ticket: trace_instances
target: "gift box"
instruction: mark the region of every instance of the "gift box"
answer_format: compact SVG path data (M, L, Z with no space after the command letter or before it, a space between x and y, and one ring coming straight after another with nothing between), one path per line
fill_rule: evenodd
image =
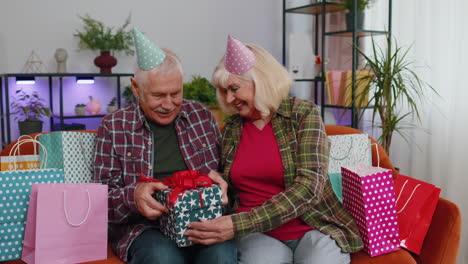
M190 171L186 174L185 171L180 173L175 173L173 177L164 178L163 183L171 187L165 190L156 192L153 197L168 208L168 212L161 215L157 220L160 228L161 232L176 242L179 247L191 246L192 242L188 240L184 233L187 229L187 225L191 222L198 222L202 219L210 220L222 216L222 210L221 206L222 202L222 190L217 184L212 184L211 180L206 176L201 175L196 171Z
M372 257L398 250L400 246L398 223L395 201L395 195L392 171L387 169L359 164L351 168L342 168L343 180L343 203L345 208L353 217L359 229L364 245L364 251Z

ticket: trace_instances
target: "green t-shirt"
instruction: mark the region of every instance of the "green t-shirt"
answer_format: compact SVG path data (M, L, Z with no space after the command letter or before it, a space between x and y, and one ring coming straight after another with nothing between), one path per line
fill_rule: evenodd
M154 159L153 160L153 177L157 179L161 179L165 177L170 177L173 173L178 171L187 170L187 166L181 153L178 140L177 133L174 126L174 122L168 125L164 126L159 125L152 121L148 119L148 123L153 134Z

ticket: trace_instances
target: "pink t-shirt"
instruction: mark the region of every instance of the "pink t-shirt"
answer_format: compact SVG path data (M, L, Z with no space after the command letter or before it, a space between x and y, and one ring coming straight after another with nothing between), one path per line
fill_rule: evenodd
M261 131L250 121L245 121L242 133L240 144L233 163L230 174L232 184L239 190L239 195L240 205L236 212L248 212L252 208L261 205L275 195L285 190L284 179L284 170L278 145L274 133L271 122L266 125ZM299 218L297 218L272 230L265 233L279 240L292 240L301 238L307 232L313 229Z

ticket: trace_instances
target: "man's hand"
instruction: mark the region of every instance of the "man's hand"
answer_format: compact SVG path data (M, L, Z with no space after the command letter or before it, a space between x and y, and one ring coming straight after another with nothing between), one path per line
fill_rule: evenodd
M197 243L205 245L209 245L219 243L230 240L234 237L234 228L232 220L230 216L224 216L211 220L206 220L202 219L201 222L193 222L188 224L188 228L192 228L192 230L186 230L184 235L188 237L188 240Z
M223 195L222 198L222 204L223 206L228 204L228 197L227 195L228 185L224 179L222 178L218 172L212 170L208 173L208 177L210 177L214 182L218 183L222 190Z
M154 192L167 189L169 187L162 183L156 182L144 182L146 183L141 183L136 187L135 194L135 200L138 210L140 214L151 220L158 218L161 214L168 211L167 208L153 198L152 196Z

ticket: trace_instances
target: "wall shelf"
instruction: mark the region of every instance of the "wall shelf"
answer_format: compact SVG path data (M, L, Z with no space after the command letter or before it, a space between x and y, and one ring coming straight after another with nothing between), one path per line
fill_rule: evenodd
M10 111L10 100L13 100L10 94L9 85L10 87L9 78L29 76L43 78L47 79L48 87L48 99L50 108L54 115L50 119L50 131L55 131L54 122L58 120L58 130L64 129L65 125L64 120L71 119L102 118L105 114L77 116L70 113L64 113L64 105L72 103L64 92L64 79L72 77L83 77L90 76L96 78L110 78L115 79L115 91L117 102L117 106L120 108L122 104L121 92L121 78L129 78L134 75L131 73L113 73L109 74L91 73L6 73L0 75L0 86L1 90L0 95L0 116L3 117L1 121L1 143L3 147L12 142L11 133L11 127L12 119ZM54 102L58 102L58 109L54 109ZM56 85L53 83L59 83Z
M290 8L286 8L287 1L283 0L283 61L283 65L286 65L286 14L290 14L295 15L300 14L313 15L315 25L311 33L314 37L314 48L315 54L319 54L324 62L325 60L327 45L326 37L347 37L351 38L353 47L359 47L359 39L363 37L379 35L391 34L391 26L392 0L388 0L388 31L360 29L333 31L327 31L326 16L332 13L337 12L343 13L340 3L324 1L309 4ZM312 79L296 79L295 82L312 82L314 91L314 102L321 106L322 118L325 122L325 115L324 113L326 108L333 108L350 110L351 114L351 122L350 127L358 128L358 119L359 111L373 107L358 107L356 104L356 72L358 65L358 54L356 48L350 48L352 55L352 79L351 106L344 106L325 104L325 81L323 77L319 77ZM325 76L326 66L327 65L323 64L320 76ZM357 8L357 0L354 7ZM354 21L357 22L356 16ZM320 99L318 95L320 91Z

